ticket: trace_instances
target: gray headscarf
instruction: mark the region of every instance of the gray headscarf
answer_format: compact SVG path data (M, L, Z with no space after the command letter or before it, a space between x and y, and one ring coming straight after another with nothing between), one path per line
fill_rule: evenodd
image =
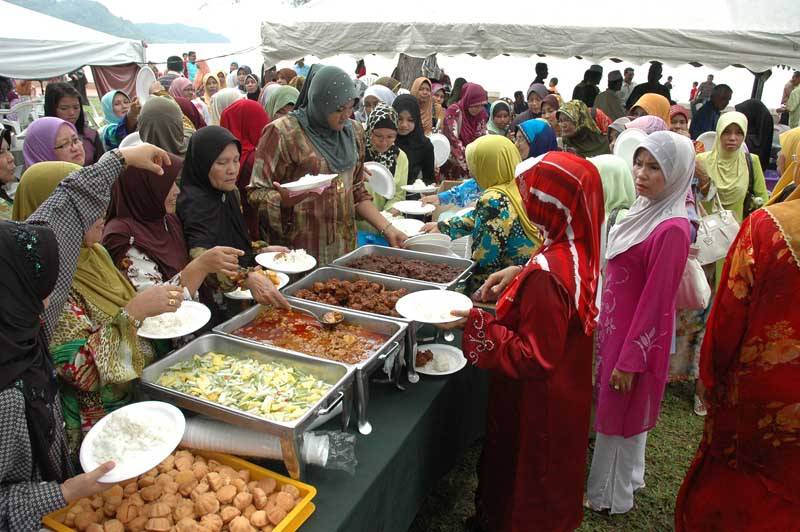
M343 70L333 66L325 66L316 71L312 71L306 81L308 87L307 100L303 97L305 90L300 95L297 102L297 108L290 114L296 118L314 146L325 159L331 171L340 173L354 168L358 159L358 155L354 129L351 121L347 122L341 131L333 130L328 126L327 117L350 101L358 99L358 92L352 80Z

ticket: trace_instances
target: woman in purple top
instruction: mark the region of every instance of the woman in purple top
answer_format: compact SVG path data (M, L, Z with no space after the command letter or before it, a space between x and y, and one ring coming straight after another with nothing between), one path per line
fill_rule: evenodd
M597 439L587 489L587 506L596 511L608 509L612 514L624 513L633 508L633 492L644 486L645 449L647 433L656 424L668 374L670 346L674 331L676 294L686 263L690 241L690 229L685 202L688 188L694 172L694 148L689 138L661 130L645 138L634 154L634 173L637 198L627 215L611 229L606 253L607 262L598 331L597 415L596 420Z

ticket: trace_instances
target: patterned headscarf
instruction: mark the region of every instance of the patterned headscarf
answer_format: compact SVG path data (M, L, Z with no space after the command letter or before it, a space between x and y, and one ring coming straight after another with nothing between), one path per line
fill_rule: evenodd
M589 162L573 154L562 152L549 152L538 163L516 178L529 220L540 229L545 239L542 248L531 259L504 292L497 304L498 318L507 313L525 279L535 270L543 270L552 273L568 292L587 335L591 334L595 327L598 311L595 301L599 275L600 255L600 230L604 217L602 183L597 169Z
M664 120L656 116L650 115L646 115L633 120L627 124L626 129L638 129L643 131L649 135L657 131L667 131L668 127Z
M372 144L372 132L377 128L385 128L397 130L397 113L395 109L383 103L379 103L368 117L366 125L366 154L365 161L372 161L380 163L385 166L394 174L397 160L400 150L396 143L383 153L378 153L374 148Z
M573 100L562 105L557 112L557 116L565 115L571 121L576 125L576 132L574 136L569 138L565 138L564 142L566 146L574 148L579 156L588 157L609 153L608 141L604 135L602 134L585 103L580 100Z

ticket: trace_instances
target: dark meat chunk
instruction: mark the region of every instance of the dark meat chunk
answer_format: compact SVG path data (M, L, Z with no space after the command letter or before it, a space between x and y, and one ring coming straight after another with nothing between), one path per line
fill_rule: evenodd
M395 308L397 301L408 293L406 289L388 290L382 285L362 279L351 281L336 279L331 279L325 282L314 282L310 289L302 289L293 294L297 297L311 301L349 308L356 310L389 316L400 317Z
M432 351L428 350L418 350L416 354L416 366L419 367L425 366L427 364L433 359L433 355Z
M399 257L372 255L366 255L349 262L347 266L353 268L390 275L424 281L439 283L448 283L455 279L461 272L456 268L443 264L432 263L414 259L403 259Z

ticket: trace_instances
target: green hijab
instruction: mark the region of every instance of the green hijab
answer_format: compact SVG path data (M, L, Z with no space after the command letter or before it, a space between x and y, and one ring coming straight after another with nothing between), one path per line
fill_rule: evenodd
M47 200L62 180L71 173L81 169L79 165L67 162L53 161L35 163L22 174L15 196L12 214L12 219L16 221L25 221L43 203Z
M594 120L588 107L581 100L573 100L562 105L557 112L557 116L566 115L566 117L576 125L576 132L574 136L570 138L564 138L564 144L568 147L573 148L578 155L585 158L610 153L608 142L607 138L601 132Z
M588 160L597 168L600 175L603 189L605 214L606 220L615 209L619 209L616 222L620 221L635 200L634 179L629 166L623 159L617 156L608 154L589 158Z
M301 98L296 109L290 114L296 118L312 144L325 159L331 171L339 173L354 169L358 161L358 152L352 120L348 120L342 130L336 130L329 128L327 120L328 116L349 102L358 99L358 92L354 82L343 70L333 66L325 66L316 71L312 70L306 82L309 86L307 100Z
M272 91L265 103L265 109L271 120L275 120L275 114L284 107L289 104L297 104L300 92L295 88L288 85L284 85Z

